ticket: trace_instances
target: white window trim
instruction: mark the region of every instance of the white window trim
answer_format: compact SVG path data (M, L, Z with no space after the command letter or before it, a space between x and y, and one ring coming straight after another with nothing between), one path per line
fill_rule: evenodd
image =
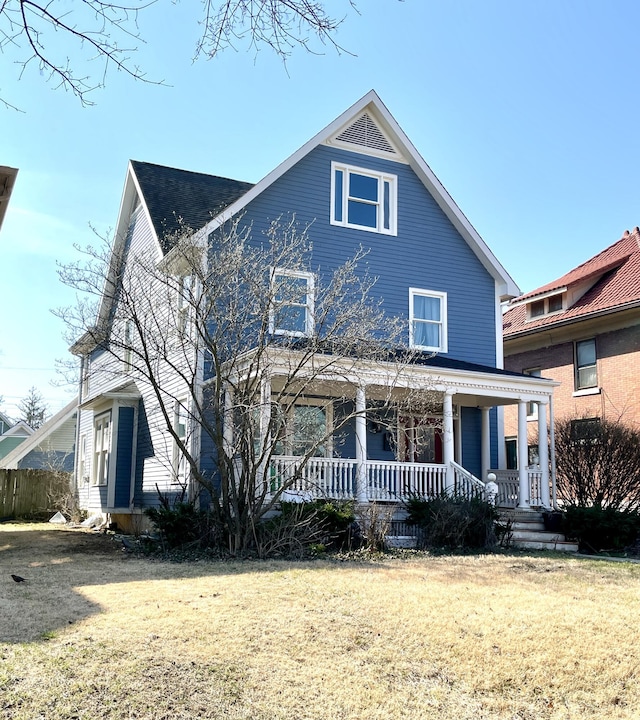
M533 421L538 419L538 403L530 400L527 404L527 421ZM532 377L541 377L541 367L531 367L533 368L528 368L522 371L524 375ZM537 375L533 373L538 373Z
M173 456L172 461L173 465L172 484L179 485L185 488L188 480L189 472L186 457L179 447L175 438L173 438ZM178 434L178 427L181 419L184 419L185 430L185 434L182 440L187 447L190 433L189 424L188 402L187 398L175 401L174 410L174 431Z
M133 368L133 352L132 348L133 326L133 321L129 319L125 319L123 325L123 368L126 373L130 372Z
M111 467L111 457L113 442L113 414L111 410L99 414L94 417L93 424L92 466L91 471L91 484L94 486L107 486ZM108 447L97 451L97 441L98 427L107 417L109 422L108 435ZM98 478L98 472L102 467L104 470L102 478ZM100 455L104 454L104 463L100 462ZM101 433L104 434L104 429Z
M397 235L397 175L375 171L370 169L332 162L331 167L331 178L330 223L334 225L394 236ZM348 188L349 184L348 179L349 173L353 173L378 179L378 200L375 204L378 208L377 228L348 223ZM342 220L336 220L335 205L336 201L335 194L336 190L335 183L336 171L343 171ZM380 183L389 182L389 228L385 228L384 209L384 200L380 196ZM360 202L366 203L366 201L359 199Z
M333 405L333 401L321 398L297 398L287 409L286 413L283 412L283 417L285 421L285 437L283 442L285 450L288 456L292 456L293 448L293 429L292 425L295 412L295 407L307 406L319 407L325 409L326 430L327 438L324 444L325 448L325 457L329 458L333 457L333 428L334 424Z
M90 480L90 466L87 460L87 433L82 433L79 438L79 467L78 469L80 482L88 484Z
M409 344L411 348L422 350L447 353L448 349L447 305L447 293L416 288L409 288ZM441 318L440 322L441 330L441 340L440 347L425 346L414 344L414 320L422 321L420 318L414 318L414 303L413 301L415 296L438 298L440 300Z
M307 303L304 305L297 303L286 303L287 306L300 307L306 307L305 322L305 331L301 331L289 330L285 328L277 328L275 325L275 310L272 305L269 315L269 334L294 337L311 337L314 333L315 320L314 316L315 296L315 286L313 273L305 271L299 271L276 268L271 271L272 283L275 283L277 277L281 276L306 279L307 285ZM272 289L272 298L275 302L275 289Z

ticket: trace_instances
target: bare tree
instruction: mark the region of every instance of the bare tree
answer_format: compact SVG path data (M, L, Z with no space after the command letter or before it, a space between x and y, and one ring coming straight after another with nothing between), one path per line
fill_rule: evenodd
M597 506L619 510L640 510L640 435L638 431L619 422L603 419L568 418L556 422L555 433L557 488L558 496L565 504L586 507Z
M111 307L106 325L95 327L90 303L60 313L76 336L88 327L93 341L102 347L101 374L112 372L114 382L122 382L123 366L148 405L147 416L165 435L164 464L192 498L203 491L227 536L231 553L241 553L254 542L256 525L293 491L304 500L305 492L323 493L328 482L353 482L353 478L309 474L314 458L339 456L339 446L361 410L354 401L359 383L375 384L376 420L396 430L397 408L434 406L442 397L423 382L420 390L410 390L403 376L413 368L414 351L401 349L407 322L387 317L373 291L375 280L363 270L364 249L333 270L313 266L308 229L298 227L294 218L276 220L260 235L236 217L208 238L185 231L173 239L173 250L160 262L147 255L126 258L89 252L88 263L61 268L64 283L103 298ZM156 454L163 444L155 442Z
M162 5L156 0L128 0L122 4L95 0L83 0L72 5L56 0L44 3L33 0L3 0L0 4L0 49L6 62L12 60L19 66L21 75L32 66L48 81L75 94L83 105L92 105L88 95L92 90L104 86L108 69L118 69L136 79L161 84L151 79L131 60L139 43L144 41L139 24L140 16L155 5ZM342 20L331 17L325 9L325 2L309 0L204 0L201 19L192 18L202 28L195 49L195 57L213 58L226 48L244 45L256 51L267 46L284 60L297 46L309 51L316 50L311 38L342 51L335 39L335 33ZM97 72L84 75L77 72L78 67L85 68L88 61L93 61ZM355 7L353 0L342 0L346 10ZM8 107L13 107L5 100L0 100Z
M19 403L18 407L21 413L19 419L24 421L34 430L39 428L46 420L48 416L48 408L41 394L34 385L29 390L28 395Z

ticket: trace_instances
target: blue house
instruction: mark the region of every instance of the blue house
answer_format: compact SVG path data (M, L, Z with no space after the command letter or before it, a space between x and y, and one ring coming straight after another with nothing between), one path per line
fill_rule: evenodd
M276 218L291 218L308 232L312 245L307 269L270 267L272 279L295 291L279 318L272 312L266 334L296 341L269 355L269 376L261 378L257 423L272 424L273 398L291 378L291 359L317 331L317 278L364 249L367 272L375 280L371 297L402 324L401 345L413 351L412 360L399 371L391 351L386 359L335 358L311 391L300 392L292 401L283 423L299 419L298 435L268 456L266 494L351 497L362 503L374 501L396 502L410 493L432 494L444 490L466 491L481 488L490 469L498 471L501 502L525 508L550 505L548 459L541 456L540 469L505 470L501 409L508 404L538 403L539 433L545 437L554 382L503 370L501 302L521 292L408 139L375 92L371 91L256 184L133 161L129 163L109 272L98 317L71 349L82 361L75 481L81 504L92 513L101 513L124 526L162 493L190 492L190 478L204 468L216 475L216 452L198 420L201 400L215 382L208 356L195 339L184 299L193 292L190 276L181 273L181 229L190 228L195 249L239 221L257 253ZM118 283L122 277L133 277L143 255L171 279L174 301L161 323L142 307L158 309L144 282L131 283L126 294ZM174 334L142 359L159 363L157 377L136 373L132 339L145 323L156 322L158 338L171 323ZM432 401L429 410L380 410L392 384L396 394L429 389ZM232 393L226 392L226 404L225 443L233 444ZM300 465L306 445L305 432L324 438ZM169 359L178 353L193 372L188 378ZM346 405L351 416L328 441ZM206 252L199 256L205 275L212 261ZM124 306L141 308L136 318L125 314ZM243 355L249 379L253 353ZM520 442L527 443L525 427Z

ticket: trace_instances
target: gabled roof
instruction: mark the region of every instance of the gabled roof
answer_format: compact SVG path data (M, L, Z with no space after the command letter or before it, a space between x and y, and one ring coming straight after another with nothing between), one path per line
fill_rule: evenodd
M253 184L216 176L132 160L130 163L142 194L142 200L146 207L156 235L164 253L171 249L170 244L171 236L182 227L189 228L195 232L252 188Z
M498 284L501 299L517 296L520 291L516 284L485 243L408 138L375 92L372 90L363 97L310 140L209 223L202 232L208 234L223 223L231 216L241 211L254 199L315 148L322 144L338 140L351 123L359 121L365 113L371 117L391 141L390 149L398 154L415 172L444 213L468 244L485 268Z
M77 411L77 398L74 398L71 402L42 425L23 442L4 457L0 462L0 469L17 469L20 461L30 452L38 447L50 435L57 430L66 422L72 419Z
M503 318L503 328L505 338L521 333L529 333L541 328L627 308L636 305L640 306L640 230L637 226L632 232L626 231L620 240L560 278L515 299L510 303L514 306L506 312ZM568 290L581 284L593 283L572 306L563 311L543 316L527 321L527 302L556 291Z
M1 438L5 438L11 436L28 437L34 434L34 429L24 421L21 420L16 423L3 434Z

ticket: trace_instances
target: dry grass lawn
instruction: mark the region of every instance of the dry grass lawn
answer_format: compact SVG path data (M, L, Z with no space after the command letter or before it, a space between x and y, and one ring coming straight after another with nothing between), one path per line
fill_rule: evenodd
M151 719L212 718L277 720L430 718L437 720L492 719L567 720L640 718L640 565L520 554L471 557L431 557L415 555L375 562L244 562L175 564L151 561L124 554L112 538L46 526L0 524L0 719ZM10 572L27 577L27 583L13 583Z

